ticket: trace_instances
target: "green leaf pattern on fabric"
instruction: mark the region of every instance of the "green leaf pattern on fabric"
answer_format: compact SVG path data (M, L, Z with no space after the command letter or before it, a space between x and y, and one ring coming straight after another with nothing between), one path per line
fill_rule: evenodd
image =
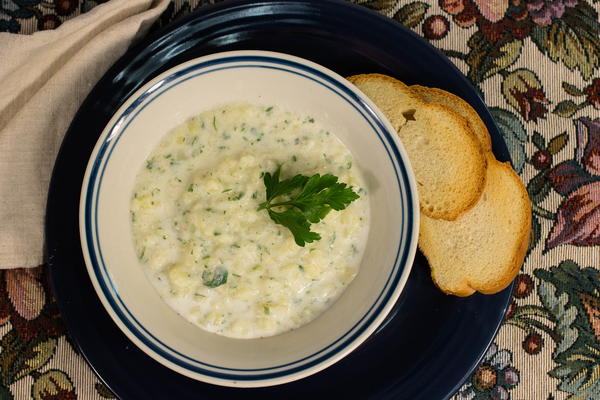
M418 26L423 20L428 9L429 9L429 5L423 2L417 1L408 4L404 6L395 14L393 18L405 26L410 28L414 28Z
M600 54L600 29L598 25L598 12L585 1L580 1L576 7L566 9L562 18L554 20L549 27L535 27L532 32L531 38L541 51L546 54L553 61L560 61L570 70L579 70L585 80L591 79L594 70L598 65Z
M550 312L556 322L554 329L559 339L553 354L553 358L558 365L548 374L561 380L559 387L562 391L569 393L572 399L595 400L600 392L600 378L597 373L600 363L600 301L598 301L598 292L600 288L600 271L593 268L582 268L576 263L571 260L566 260L548 270L536 270L535 275L541 279L539 291L540 300Z
M500 42L491 42L480 33L478 32L472 35L467 43L470 49L466 61L470 68L467 76L473 83L477 84L482 82L486 79L504 70L516 62L520 55L523 44L521 40L514 39L504 43Z
M521 122L518 117L509 111L495 107L494 106L490 111L503 136L510 153L514 169L520 173L524 167L526 159L525 144L528 139L527 134Z

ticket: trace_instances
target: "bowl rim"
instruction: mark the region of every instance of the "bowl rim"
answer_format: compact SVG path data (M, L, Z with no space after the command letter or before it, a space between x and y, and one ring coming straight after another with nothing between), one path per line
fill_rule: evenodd
M316 373L343 358L368 338L381 324L397 300L408 278L416 251L419 225L418 198L414 175L407 154L389 122L371 101L349 82L334 72L318 64L298 57L276 52L253 50L242 50L217 53L193 59L169 69L151 80L131 95L115 113L99 137L88 161L81 189L79 220L80 240L87 270L96 292L107 312L122 332L148 355L173 370L195 379L219 385L250 387L281 384ZM402 211L403 223L401 239L396 252L394 265L385 285L377 299L359 321L343 335L322 349L307 357L274 367L251 369L227 368L206 364L180 353L161 341L140 324L121 299L102 258L102 253L98 241L97 198L103 174L111 154L127 127L148 104L146 100L156 97L186 80L207 72L194 74L194 71L213 68L237 68L228 64L246 61L253 67L261 63L276 69L285 68L290 72L322 84L348 102L369 122L377 135L380 131L387 141L384 146L391 160L404 202ZM240 375L234 371L253 374Z

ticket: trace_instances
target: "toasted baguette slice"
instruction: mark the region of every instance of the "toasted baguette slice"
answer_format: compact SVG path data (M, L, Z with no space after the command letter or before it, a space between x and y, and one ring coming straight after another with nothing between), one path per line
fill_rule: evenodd
M377 74L367 74L349 78L361 91L375 103L397 130L398 135L408 154L417 181L421 211L431 218L453 220L468 211L478 201L484 186L486 166L486 158L478 140L464 118L442 105L434 103L426 103L403 83L390 77Z
M363 74L349 77L348 80L356 86L371 99L384 114L397 132L406 123L407 119L405 115L411 116L415 108L425 104L419 95L414 92L406 85L400 81L386 75L378 74Z
M485 125L477 113L466 101L459 97L442 89L425 87L417 85L414 85L409 87L416 93L421 96L425 102L429 102L438 103L446 106L464 117L467 121L470 127L479 140L484 151L491 151L491 138Z
M489 152L486 185L480 201L467 213L455 221L450 222L432 219L421 215L419 246L429 262L433 281L444 293L467 297L476 291L486 294L496 293L507 287L517 274L524 260L529 240L531 220L531 208L526 190L519 177L508 163L499 163Z

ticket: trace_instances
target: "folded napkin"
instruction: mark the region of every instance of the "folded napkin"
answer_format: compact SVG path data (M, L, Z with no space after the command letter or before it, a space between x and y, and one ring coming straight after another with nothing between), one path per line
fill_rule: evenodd
M38 32L30 36L0 33L0 139L0 268L35 267L42 263L44 213L49 181L54 161L62 139L77 109L94 84L137 38L142 37L168 5L169 0L111 0L78 17L68 21L55 30Z

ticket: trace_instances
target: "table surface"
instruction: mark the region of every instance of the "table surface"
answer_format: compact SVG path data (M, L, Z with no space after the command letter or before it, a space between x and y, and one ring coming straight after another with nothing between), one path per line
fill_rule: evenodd
M517 400L600 399L600 67L600 3L596 0L352 0L400 22L425 38L448 56L479 90L499 125L510 151L514 166L527 186L533 206L532 244L524 266L517 279L510 308L498 335L481 364L457 394L454 399L513 399ZM0 271L0 399L107 399L114 398L70 343L48 283L46 267ZM0 5L0 31L28 34L43 29L51 29L105 1L73 0L1 0ZM215 0L175 0L158 22L155 29Z

